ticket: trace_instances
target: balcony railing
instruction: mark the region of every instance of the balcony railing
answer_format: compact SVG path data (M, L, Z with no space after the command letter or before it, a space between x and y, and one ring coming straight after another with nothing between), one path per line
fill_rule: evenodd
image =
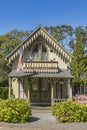
M23 71L27 73L57 73L58 71L58 62L56 61L25 61L23 65Z

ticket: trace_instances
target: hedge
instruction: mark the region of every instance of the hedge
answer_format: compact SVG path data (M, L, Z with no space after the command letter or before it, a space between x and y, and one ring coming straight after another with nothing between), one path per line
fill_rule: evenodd
M76 102L62 102L60 103L54 103L52 107L52 114L56 116L59 122L86 122L87 120L87 104L80 104Z
M9 87L0 87L0 98L4 99L8 99ZM13 93L11 88L11 95Z
M30 117L31 113L30 112L30 106L29 102L23 99L10 99L4 100L0 99L0 121L8 122L13 123L23 123L27 121Z

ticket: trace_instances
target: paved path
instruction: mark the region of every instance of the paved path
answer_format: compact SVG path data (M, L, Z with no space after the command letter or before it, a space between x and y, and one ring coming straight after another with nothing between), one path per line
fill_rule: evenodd
M55 117L51 115L51 113L47 111L48 112L42 112L36 111L38 112L33 112L31 119L31 121L29 123L21 124L6 123L0 122L0 130L87 130L87 123L81 123L83 122L79 123L60 123L56 121Z

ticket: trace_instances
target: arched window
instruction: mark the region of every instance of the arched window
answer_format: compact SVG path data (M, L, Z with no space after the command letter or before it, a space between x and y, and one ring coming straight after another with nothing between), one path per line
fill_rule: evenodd
M45 46L46 45L41 44L38 44L34 45L34 46L32 50L32 54L33 60L47 60L47 50Z
M42 47L42 55L41 60L47 60L47 51L45 46L43 44Z
M36 60L38 59L38 45L35 45L33 51L33 59Z

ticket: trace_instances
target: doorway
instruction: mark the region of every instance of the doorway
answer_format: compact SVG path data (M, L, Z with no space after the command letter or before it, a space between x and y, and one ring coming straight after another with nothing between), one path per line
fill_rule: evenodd
M39 78L37 79L36 79L34 83L30 86L30 100L32 105L32 103L35 104L33 103L38 104L44 104L52 102L51 101L51 92L49 83L47 82L45 78L41 79L43 78Z

